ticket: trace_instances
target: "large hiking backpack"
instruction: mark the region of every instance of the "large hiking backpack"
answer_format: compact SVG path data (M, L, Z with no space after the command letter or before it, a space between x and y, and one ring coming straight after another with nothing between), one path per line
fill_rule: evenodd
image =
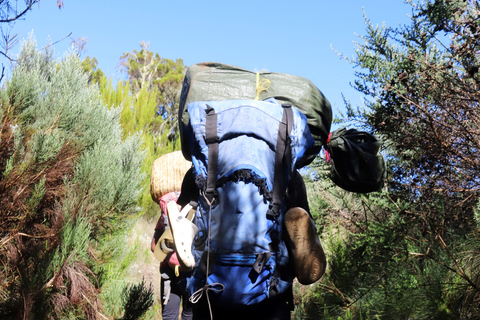
M213 305L228 307L254 305L268 298L290 290L294 276L288 266L288 253L283 237L283 216L286 210L284 195L288 181L294 169L315 151L314 142L307 124L307 118L297 109L289 105L280 105L274 98L264 101L250 100L199 101L188 104L189 121L183 132L192 159L196 184L201 191L194 220L199 230L194 240L192 252L195 258L195 268L188 287L193 299L206 290Z
M303 165L308 165L320 151L327 140L332 120L332 112L330 103L319 89L308 79L298 76L283 73L269 72L254 72L232 65L215 62L206 62L191 65L186 72L181 94L178 117L179 122L182 151L187 160L191 159L190 150L186 144L188 139L183 138L183 128L188 125L189 117L187 110L187 105L192 102L199 101L215 101L239 99L263 100L274 98L281 104L287 103L297 108L306 116L311 135L314 139L314 152L303 158Z

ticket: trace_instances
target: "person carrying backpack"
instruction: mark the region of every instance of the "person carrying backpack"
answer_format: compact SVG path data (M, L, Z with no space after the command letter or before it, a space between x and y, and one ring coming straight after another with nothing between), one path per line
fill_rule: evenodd
M291 242L287 245L292 248L290 254L292 258L291 265L300 283L309 284L319 279L325 271L326 265L325 255L316 233L316 229L309 213L309 209L303 177L296 171L290 182L286 197L288 205L293 207L286 212L286 229ZM234 320L238 319L259 320L289 320L291 312L294 307L291 287L283 293L255 305L233 308L229 305L212 304L206 293L200 299L193 304L193 320L229 319ZM178 202L184 205L188 203L198 195L199 191L194 182L192 169L186 174L182 191L182 196ZM182 231L180 227L175 233L182 235Z
M151 250L154 254L155 258L160 261L162 316L163 320L178 320L179 312L181 304L183 308L182 315L183 320L192 320L192 309L185 292L186 286L185 280L189 273L190 269L181 266L178 260L168 219L168 206L173 204L176 208L178 200L181 195L180 191L185 173L192 166L191 162L185 160L181 152L177 151L165 154L155 160L152 165L150 185L150 191L152 200L160 206L161 212L160 216L157 222L151 243Z
M182 151L185 158L193 163L193 167L185 176L181 195L190 201L182 202L183 210L170 206L168 213L172 233L180 264L193 270L186 287L194 309L194 320L213 319L258 319L289 320L293 304L292 285L295 278L302 284L307 285L319 280L326 268L326 259L310 214L303 179L298 170L310 164L324 146L328 147L338 177L349 185L353 182L360 191L364 185L362 180L372 175L352 175L350 171L346 174L338 155L337 150L349 149L348 155L358 148L346 148L341 135L339 140L329 133L332 118L330 104L319 90L309 81L300 77L274 73L254 73L231 65L210 62L193 65L188 69L182 89L179 111L179 123ZM351 171L368 172L363 169L364 161L360 161ZM365 142L362 138L349 146L357 146ZM377 189L381 183L374 183L369 190ZM184 186L188 186L188 193L183 190Z
M274 98L266 101L238 100L196 102L189 104L190 123L184 134L190 141L193 169L186 173L185 179L190 179L196 188L189 205L195 214L193 222L198 230L192 242L191 250L178 250L185 238L180 223L187 212L175 212L173 205L168 211L170 221L179 221L178 230L175 223L171 223L173 236L180 263L191 266L193 271L187 285L194 310L194 319L289 319L293 306L292 283L295 276L303 283L313 283L323 275L326 265L325 255L318 239L314 225L309 215L304 182L297 169L314 144L303 114L289 105L280 105ZM191 230L188 223L184 223L185 230Z
M160 265L161 281L162 320L178 320L180 306L182 306L182 311L181 320L189 320L193 319L192 308L191 304L185 294L185 285L181 280L186 276L178 260L171 237L166 236L166 229L168 228L167 205L170 201L176 203L180 192L171 192L162 196L159 200L162 212L157 222L151 244L151 250L158 257L160 249L159 246L163 246L163 251L161 255L162 260Z

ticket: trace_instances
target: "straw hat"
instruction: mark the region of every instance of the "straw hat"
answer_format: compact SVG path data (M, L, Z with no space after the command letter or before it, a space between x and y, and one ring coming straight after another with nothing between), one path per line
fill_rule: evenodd
M191 168L192 163L184 158L181 150L163 155L155 160L152 165L150 186L151 198L157 203L159 203L159 198L165 194L174 191L180 191L181 189L182 182L186 172Z

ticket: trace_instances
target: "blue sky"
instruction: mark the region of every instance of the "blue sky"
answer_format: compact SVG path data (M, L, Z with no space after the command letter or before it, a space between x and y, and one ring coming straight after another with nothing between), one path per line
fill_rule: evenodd
M84 56L96 57L102 70L110 77L118 77L117 64L122 53L140 49L140 41L150 42L150 50L168 59L182 58L187 66L200 62L215 61L234 65L251 70L287 73L304 77L312 81L324 94L332 104L334 115L338 115L337 108L343 108L342 93L355 105L362 105L362 95L351 88L350 84L354 79L352 65L338 56L331 48L349 56L354 54L354 41L362 41L356 35L366 34L362 8L373 24L397 26L408 21L407 15L411 13L411 8L401 0L360 0L326 1L317 0L277 1L210 1L182 1L146 0L142 1L64 0L64 6L60 11L56 6L56 0L44 0L27 14L24 21L16 22L12 32L25 39L33 29L39 48L43 47L49 37L53 43L64 38L72 31L72 36L55 44L55 54L61 58L70 46L72 39L87 38L87 51ZM18 52L19 44L12 52Z

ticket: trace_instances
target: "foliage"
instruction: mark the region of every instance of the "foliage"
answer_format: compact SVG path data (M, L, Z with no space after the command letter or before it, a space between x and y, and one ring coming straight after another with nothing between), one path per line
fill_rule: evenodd
M90 84L99 87L102 100L109 108L121 108L120 121L124 138L134 134L140 135L142 142L142 148L146 154L142 167L145 177L142 183L142 192L138 200L138 204L142 209L142 219L157 218L159 208L152 200L150 194L150 174L153 161L163 154L180 149L180 142L177 138L176 123L179 96L185 68L180 60L175 61L164 59L148 51L148 46L142 45L142 51L125 54L121 61L124 69L128 76L127 81L118 81L114 85L112 80L107 78L97 66L97 59L86 58L82 63L83 69L89 76ZM100 296L105 303L108 312L117 316L121 313L120 305L124 302L120 300L120 292L125 281L125 272L134 264L144 265L137 253L142 251L136 240L134 246L128 245L126 239L131 238L131 234L125 234L121 237L109 238L104 241L102 252L109 253L106 257L108 262L102 265L97 271L102 275L99 279L103 289ZM150 313L154 312L160 306L156 305ZM124 317L131 318L126 310ZM139 63L144 65L138 70Z
M103 72L98 66L98 61L95 57L93 59L88 56L82 61L82 66L84 71L89 75L88 83L100 83L101 79L105 77L104 73Z
M329 165L324 160L317 157L312 164L310 170L305 172L304 177L307 193L310 212L316 224L318 234L324 233L325 227L329 222L328 216L335 211L332 207L341 205L340 203L336 203L330 195L330 190L335 187L332 182L328 179Z
M421 235L416 217L410 213L408 205L391 201L387 194L376 194L364 195L350 194L335 188L323 189L328 196L329 206L328 227L325 231L322 243L326 249L328 263L327 274L308 293L296 298L300 300L297 306L305 310L304 316L297 315L298 319L312 318L317 319L377 319L419 319L430 318L459 319L457 300L464 287L475 288L468 285L469 281L475 281L479 271L474 271L461 256L466 255L472 257L465 248L457 248L463 238L452 244L456 251L453 255L447 251L441 241L431 242ZM349 205L339 206L344 201ZM468 305L462 302L463 308Z
M143 147L146 153L146 157L143 163L143 170L146 175L143 185L143 191L139 200L139 204L148 218L157 214L158 206L151 200L150 191L150 173L153 161L162 155L180 149L180 144L177 131L177 116L179 99L185 68L181 59L175 61L168 59L161 58L158 54L154 54L148 50L148 44L142 43L142 50L124 54L121 59L122 68L128 75L128 81L118 81L115 86L97 66L97 60L87 57L82 63L84 71L89 75L90 83L99 86L102 99L109 108L121 108L120 121L124 137L136 133L142 137Z
M366 18L366 35L362 37L363 43L356 43L356 57L348 59L356 68L355 88L368 97L362 109L348 104L345 122L354 123L379 135L385 142L385 153L389 164L388 186L383 192L364 195L348 194L324 183L314 182L325 198L321 209L329 215L321 215L324 222L330 220L325 243L328 254L328 272L310 295L316 298L301 302L311 313L305 316L328 319L478 319L480 310L478 235L478 194L480 173L478 163L479 144L478 117L479 89L480 7L477 1L453 0L405 1L412 6L411 24L396 28L374 26Z
M12 34L11 32L14 25L18 20L23 20L29 10L30 11L34 5L39 3L41 0L28 0L20 1L20 5L18 0L0 1L0 28L2 36L0 55L12 63L15 60L10 56L10 51L19 41L16 34ZM56 6L60 9L63 7L63 0L57 0ZM0 81L3 80L5 68L2 63L2 69L0 77Z
M141 170L144 153L140 148L141 141L138 134L124 137L119 123L120 108L109 109L104 106L97 87L87 86L88 77L82 70L80 61L74 53L56 61L49 50L37 51L34 40L30 39L23 46L12 75L1 92L0 133L0 203L0 259L3 267L0 271L0 313L3 319L18 318L31 319L58 318L99 319L104 311L99 295L102 288L102 267L109 264L111 255L103 251L105 241L123 233L138 211L137 202L143 177Z
M396 29L384 27L375 27L367 21L367 35L363 37L365 44L357 44L357 58L350 61L360 69L356 73L355 88L370 97L363 112L355 112L351 106L348 115L363 122L388 142L388 151L393 159L391 187L412 201L419 199L426 203L432 203L437 198L442 198L445 206L462 203L463 210L454 210L451 218L458 221L471 218L472 211L468 209L477 201L479 186L478 154L480 137L477 132L480 75L478 71L480 60L478 53L480 46L479 4L475 1L425 1L413 6L412 25Z
M156 128L161 127L166 123L164 119L155 115L157 90L150 91L143 89L135 95L131 94L130 86L129 82L118 81L115 87L110 80L105 77L101 77L98 83L102 99L109 108L117 108L121 109L120 120L123 136L126 137L132 134L137 134L141 137L142 143L142 148L146 153L145 158L142 164L142 170L145 174L145 178L142 183L142 192L139 199L139 204L142 208L143 213L149 218L157 213L158 207L151 199L150 192L150 174L152 165L155 159L162 155L179 149L180 145L180 141L170 141L167 136L167 131L158 136Z
M126 53L121 57L120 62L122 69L128 76L128 81L131 85L132 93L137 94L143 90L150 92L155 92L156 104L155 114L164 120L161 125L152 128L152 134L161 135L166 132L170 140L174 142L178 139L178 113L180 94L186 69L182 59L173 60L160 57L157 53L149 52L149 43L141 42L141 50Z
M125 320L135 320L141 318L153 303L153 290L151 285L147 288L144 281L143 281L138 284L136 284L126 287L123 293L122 299L125 307L125 311L124 316L120 319Z

